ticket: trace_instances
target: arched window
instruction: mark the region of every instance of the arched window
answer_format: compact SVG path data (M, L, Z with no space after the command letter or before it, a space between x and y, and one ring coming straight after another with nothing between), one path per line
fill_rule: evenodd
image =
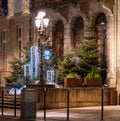
M73 43L72 44L74 48L75 48L77 44L82 42L83 41L84 27L84 23L82 17L78 17L75 21L73 28Z
M54 48L57 55L58 56L61 58L62 58L64 51L64 26L62 21L60 20L58 21L57 21L53 29L53 48Z
M23 40L22 33L22 27L20 26L18 27L17 28L17 35L18 47L18 52L19 58L21 58L21 54L22 44L22 38Z
M7 30L5 28L2 32L2 61L3 69L6 69L7 67Z
M107 21L106 17L104 13L99 13L101 14L98 14L96 21L96 30L98 38L97 42L100 46L99 49L100 55L100 59L103 63L104 61L104 67L106 67L107 57L106 56L107 46L106 42L107 44L106 40L106 36L107 26ZM103 83L106 83L106 70L101 73L103 78Z

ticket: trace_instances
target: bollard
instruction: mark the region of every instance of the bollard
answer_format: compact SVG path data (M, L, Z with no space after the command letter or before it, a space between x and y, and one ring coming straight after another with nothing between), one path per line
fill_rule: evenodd
M24 119L35 119L36 117L36 96L35 89L32 89L26 88L22 90L21 95L21 118Z
M46 88L44 88L44 120L46 121Z
M68 86L67 91L67 121L69 121L69 98L70 88Z
M99 121L104 121L104 88L108 86L105 84L103 86L102 84L101 93L101 120Z
M14 94L14 117L16 117L16 87L14 90L15 93Z
M102 86L101 91L101 121L104 121L104 86Z
M3 116L4 110L4 90L2 90L2 100L1 105L2 103L1 112L2 116Z

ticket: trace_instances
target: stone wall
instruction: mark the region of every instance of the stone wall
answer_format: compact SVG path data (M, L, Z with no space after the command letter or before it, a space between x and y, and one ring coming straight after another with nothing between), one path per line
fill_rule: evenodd
M69 95L70 107L78 107L93 106L97 106L101 105L101 88L97 87L99 88L91 88L93 87L89 88L88 87L86 88L50 88L46 89L46 106L48 109L51 108L66 108L67 106L67 99L68 89L69 89ZM104 88L104 104L107 105L115 105L117 102L117 93L115 89L113 88ZM38 91L37 89L37 109L42 109L44 106L44 91L41 90L43 89L39 89Z

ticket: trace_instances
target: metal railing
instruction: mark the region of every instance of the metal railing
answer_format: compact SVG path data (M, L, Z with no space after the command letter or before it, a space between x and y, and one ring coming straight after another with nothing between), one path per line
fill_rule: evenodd
M5 113L4 108L5 110L5 104L4 106L5 102L4 98L5 100L4 96L5 97L4 89L2 89L1 94L1 115L4 116L4 111ZM15 92L13 100L14 104L14 109L13 107L14 115L12 116L16 117L17 113L16 114L17 106L16 106L17 104L16 95L17 97L16 93L16 89L15 88Z
M69 121L70 119L70 88L68 88L70 87L66 88L66 120ZM48 100L46 100L47 94L47 90L45 87L42 92L43 94L43 105L44 117L43 117L45 121L47 120L47 103L50 103L46 101ZM103 121L104 119L104 86L102 86L101 89L101 115L100 113L101 117L101 120L99 121ZM1 115L4 116L4 110L5 108L4 103L4 99L5 93L4 95L4 90L2 90L1 93ZM16 89L15 88L15 92L13 100L14 102L14 110L13 108L14 113L13 116L16 117L17 115L17 111L16 113L17 108L16 104L17 106L17 102L16 95L17 97L16 93Z

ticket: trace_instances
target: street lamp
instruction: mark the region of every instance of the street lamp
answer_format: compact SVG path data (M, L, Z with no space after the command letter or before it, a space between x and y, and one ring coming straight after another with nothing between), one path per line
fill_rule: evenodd
M40 85L44 85L44 79L43 64L43 45L44 47L43 37L44 37L46 33L46 29L48 25L49 21L49 19L45 17L46 13L43 11L41 11L41 13L40 11L35 19L35 24L37 28L38 36L38 43L39 57L40 61L39 59L40 63L39 61L39 83Z
M102 48L103 49L99 51L102 51L101 54L100 58L102 61L104 65L105 69L105 70L104 70L101 72L102 80L101 95L101 120L99 121L104 121L104 89L106 86L106 84L102 84L106 82L105 79L106 81L106 35L105 36L106 32L106 23L102 21L101 22L97 27L98 33L100 33L99 39L100 37L101 40Z

